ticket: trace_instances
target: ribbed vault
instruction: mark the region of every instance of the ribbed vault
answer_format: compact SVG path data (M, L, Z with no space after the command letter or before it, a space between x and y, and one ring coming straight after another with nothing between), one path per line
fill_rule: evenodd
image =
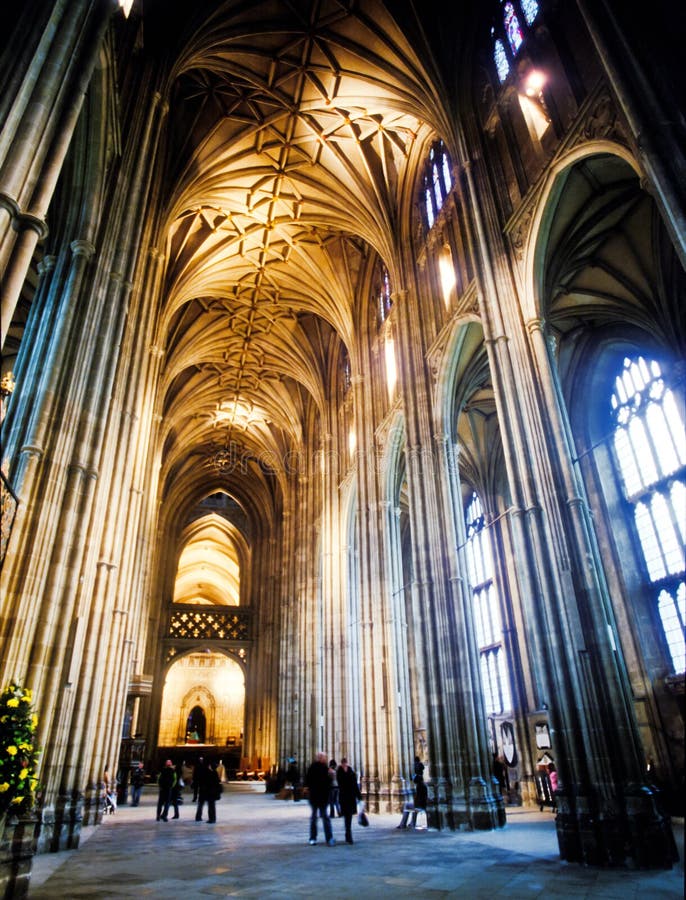
M180 556L175 580L173 602L187 604L212 605L239 605L240 599L241 562L246 563L249 552L241 535L231 524L216 514L211 514L192 523L183 534L184 546Z
M383 4L304 0L300 2L227 2L196 13L195 31L189 26L170 81L163 241L166 257L161 340L166 350L163 378L164 472L166 479L217 457L218 448L251 457L285 477L279 466L302 443L310 404L322 415L327 406L331 354L342 340L355 363L355 329L365 313L360 297L360 278L367 257L376 252L392 267L399 235L398 212L413 144L441 127L431 116L441 105L419 58Z

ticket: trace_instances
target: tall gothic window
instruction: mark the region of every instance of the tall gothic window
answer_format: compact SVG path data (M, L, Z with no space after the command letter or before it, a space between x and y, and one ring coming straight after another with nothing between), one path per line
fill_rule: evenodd
M431 228L435 222L436 218L452 188L452 179L450 158L441 139L432 145L425 168L423 179L423 193L427 226Z
M501 0L496 22L491 30L493 59L500 83L504 82L508 75L515 59L519 53L526 39L528 31L535 21L539 13L539 3L534 0Z
M613 447L626 499L633 509L634 522L655 604L674 671L683 672L686 667L685 635L686 583L684 548L686 537L686 436L683 416L672 390L666 385L659 363L639 357L633 359L625 358L622 372L617 376L611 402L615 425Z
M392 306L390 278L387 270L384 265L380 267L380 277L376 294L377 318L379 326L383 324L390 313Z
M511 699L502 630L499 600L494 579L494 569L490 538L480 500L477 494L473 493L465 515L467 539L466 550L469 580L473 592L474 614L480 657L481 671L485 705L487 715L500 714L511 709Z
M341 354L341 361L340 365L341 369L341 375L342 391L345 396L351 387L352 381L351 363L347 348L343 346Z

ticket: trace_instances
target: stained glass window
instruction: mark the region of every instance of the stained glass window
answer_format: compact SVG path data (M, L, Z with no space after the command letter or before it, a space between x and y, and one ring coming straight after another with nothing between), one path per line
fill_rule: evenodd
M510 70L510 65L503 42L499 39L495 41L494 48L494 60L499 79L501 83L504 82Z
M441 209L443 202L443 197L441 183L441 171L435 158L432 164L432 178L434 195L436 202L436 208Z
M383 324L390 312L392 306L390 278L387 270L384 265L381 269L381 283L378 290L377 299L377 312L379 324Z
M424 196L427 226L431 228L436 218L452 188L451 162L443 143L440 139L431 147L425 170L423 181Z
M450 169L450 165L447 153L444 151L442 154L441 166L442 164L442 179L446 194L447 195L452 188L452 177Z
M347 393L351 386L352 380L351 366L350 359L347 349L344 347L342 351L341 363L342 377L343 392Z
M539 9L539 4L534 0L520 0L521 8L527 25L531 26L538 15Z
M658 614L675 673L686 669L686 650L684 640L686 589L686 566L684 552L686 541L686 433L683 416L673 392L666 383L659 365L656 361L638 357L634 359L625 358L622 371L616 378L611 403L615 423L614 450L626 498L633 507L634 521L650 583L653 587Z
M435 220L435 216L434 212L432 192L428 189L425 189L425 194L426 212L428 227L431 228Z
M491 30L491 35L493 51L493 59L498 78L501 84L505 81L511 70L512 62L518 54L527 36L527 32L539 15L540 7L537 0L509 0L505 2L501 1L500 15Z
M466 548L468 575L473 594L474 614L477 643L479 648L484 700L487 715L499 714L512 708L505 652L502 642L502 627L498 595L494 579L494 569L490 536L486 526L481 503L477 494L473 493L465 515L467 534Z
M504 4L504 22L505 30L513 55L516 55L523 41L523 36L520 24L513 5L509 2Z

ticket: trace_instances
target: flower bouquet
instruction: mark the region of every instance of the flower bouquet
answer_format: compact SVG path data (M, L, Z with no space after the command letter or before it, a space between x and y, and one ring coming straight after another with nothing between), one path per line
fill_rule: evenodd
M6 814L22 814L31 810L37 785L36 770L38 749L33 742L38 718L32 710L32 692L12 682L0 695L0 818L4 818Z

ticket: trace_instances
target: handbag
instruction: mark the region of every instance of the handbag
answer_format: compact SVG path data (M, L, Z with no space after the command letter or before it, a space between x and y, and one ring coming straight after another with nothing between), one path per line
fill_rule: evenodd
M363 827L369 827L369 820L367 815L365 811L365 803L361 801L358 813L358 824Z

